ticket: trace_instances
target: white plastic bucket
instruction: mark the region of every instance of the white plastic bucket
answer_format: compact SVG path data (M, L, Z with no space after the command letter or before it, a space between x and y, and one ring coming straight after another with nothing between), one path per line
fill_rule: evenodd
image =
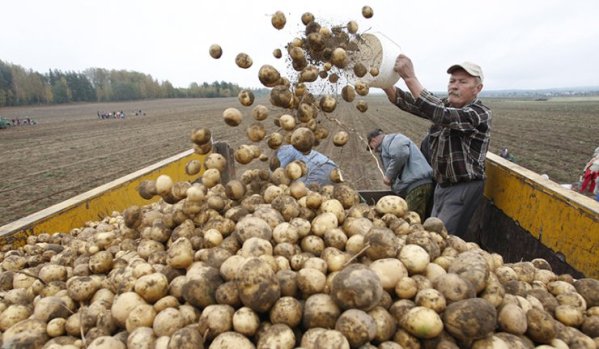
M385 88L393 86L400 78L399 74L394 69L396 59L401 52L400 47L380 32L374 33L366 33L361 35L361 40L358 41L358 50L354 52L351 58L354 64L359 63L364 64L369 71L373 67L378 68L379 72L378 76L373 76L369 73L359 79L367 84L371 87Z

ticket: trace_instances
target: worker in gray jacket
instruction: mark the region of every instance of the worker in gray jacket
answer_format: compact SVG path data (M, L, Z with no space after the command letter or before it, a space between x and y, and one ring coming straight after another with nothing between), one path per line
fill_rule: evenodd
M405 199L408 204L409 209L418 213L423 220L429 216L432 205L433 188L432 171L431 167L417 145L407 137L399 133L390 134L386 134L380 129L376 129L368 133L367 137L370 148L379 153L381 158L384 171L384 176L383 180L385 184L390 186L392 191Z

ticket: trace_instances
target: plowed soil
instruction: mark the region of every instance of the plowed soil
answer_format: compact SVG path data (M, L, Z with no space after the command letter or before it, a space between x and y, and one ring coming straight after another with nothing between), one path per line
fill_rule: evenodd
M245 135L245 129L253 120L250 115L251 107L241 107L236 98L217 99L177 99L95 104L86 104L9 108L0 109L0 115L6 118L34 118L38 125L12 127L0 130L0 226L62 201L173 155L191 148L189 137L192 128L206 127L211 129L215 140L227 142L233 147L250 142ZM561 183L572 183L577 181L585 164L590 158L599 138L599 100L520 101L488 99L484 101L495 111L491 147L493 153L506 146L515 155L516 162L536 172L548 174L551 179ZM320 116L321 123L329 129L330 137L315 149L335 160L342 170L345 180L359 189L385 189L377 164L357 135L364 137L369 130L379 127L389 132L401 132L419 144L426 133L429 122L403 112L392 105L382 96L367 97L370 109L362 114L352 105L341 101L333 115L340 123ZM231 105L244 111L245 119L239 127L229 127L222 121L222 111ZM351 139L344 147L335 147L331 140L334 133L341 129L350 130ZM97 112L124 111L127 115L125 119L97 119ZM283 110L272 108L269 118L264 122L270 132L276 130L273 119L283 114ZM236 165L238 175L246 168L267 165L259 162L244 166ZM265 144L259 145L267 155L272 154ZM135 116L134 111L141 109L145 116ZM269 106L267 99L255 101Z

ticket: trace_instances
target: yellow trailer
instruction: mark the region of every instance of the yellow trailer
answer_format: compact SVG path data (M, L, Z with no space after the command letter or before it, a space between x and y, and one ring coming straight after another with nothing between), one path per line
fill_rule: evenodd
M599 246L599 203L565 188L537 174L489 152L487 158L487 179L485 185L485 200L476 213L466 239L478 242L485 250L500 253L507 262L533 259L539 257L547 259L557 273L572 273L576 277L585 277L599 278L599 255L596 251ZM198 176L186 176L184 169L189 160L202 157L189 150L68 200L8 224L0 228L0 244L15 246L24 244L28 235L44 233L67 232L91 220L98 220L116 211L120 211L132 205L142 205L150 202L141 198L137 192L138 185L144 180L157 178L161 174L167 174L176 181L188 180L193 182ZM233 163L230 149L224 142L216 145L215 149ZM361 195L370 202L386 193L363 190ZM234 168L230 167L224 177L225 179L234 177Z

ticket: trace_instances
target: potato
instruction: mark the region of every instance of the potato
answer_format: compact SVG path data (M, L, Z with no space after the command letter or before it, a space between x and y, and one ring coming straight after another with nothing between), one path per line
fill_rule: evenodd
M599 306L599 280L595 279L587 278L583 278L575 281L574 286L579 294L584 298L586 302L588 307Z
M226 109L225 109L223 113L223 118L226 124L230 126L237 126L242 122L243 118L243 116L241 112L236 108L231 107Z
M228 305L216 304L214 305L209 305L203 310L198 322L198 326L197 330L208 340L211 340L220 334L231 330L233 326L233 316L235 311L234 308Z
M125 323L127 331L131 333L136 329L141 327L143 328L147 328L152 326L157 313L153 306L148 304L140 304L132 309L127 318Z
M497 321L501 329L506 332L517 335L521 335L525 333L527 328L527 318L525 313L523 309L518 306L514 304L507 304L499 309Z
M145 275L141 277L135 281L135 292L143 297L146 302L154 303L155 302L166 295L168 290L168 281L165 275L161 273L152 273L154 274Z
M388 291L394 290L399 281L404 277L408 276L408 272L404 266L402 262L395 258L381 258L383 259L378 259L372 262L368 267L375 272L381 281L382 288Z
M250 106L254 103L255 97L252 91L250 90L244 89L239 92L238 97L239 102L244 106Z
M327 95L326 95L322 97L321 98L319 102L320 109L324 112L328 113L332 113L336 108L337 102L335 98L331 96Z
M389 213L393 214L398 217L402 217L406 214L408 209L406 201L402 198L398 196L392 195L387 195L378 200L376 204L375 209L381 215Z
M32 313L31 307L29 306L18 304L12 304L5 309L0 315L0 331L5 331L15 324L19 322L28 318Z
M2 348L40 348L49 340L46 330L46 323L40 320L34 319L26 319L15 324L5 331L2 336Z
M279 120L280 127L287 131L292 131L294 130L296 126L296 122L295 118L291 115L287 114L284 114L280 116L278 120Z
M236 224L234 233L237 237L242 243L246 240L252 237L257 237L266 240L270 240L272 237L272 228L264 219L256 217L250 216L245 216Z
M320 294L315 294L310 296L306 299L303 311L302 322L303 327L308 330L314 328L334 328L337 320L340 314L340 309L331 296L327 294L322 293Z
M469 298L476 298L476 293L474 288L471 283L467 280L454 273L449 273L440 276L433 281L433 287L442 293L448 304L449 303Z
M368 109L368 104L367 102L363 100L359 100L356 104L356 109L363 113L367 111Z
M430 257L428 253L421 246L413 244L408 244L403 246L399 252L398 258L404 265L410 274L416 274L425 271L427 266L430 261Z
M331 56L331 63L337 67L342 69L346 67L348 65L349 61L348 55L346 50L340 47L337 47L332 51Z
M117 339L113 337L109 336L101 336L94 339L87 347L89 349L125 349L126 347L124 343Z
M527 327L526 331L526 335L531 339L536 342L541 343L545 343L549 344L556 336L557 330L553 319L547 312L534 308L526 312Z
M154 319L153 326L154 331L157 336L170 336L178 330L184 327L184 320L180 313L181 312L174 308L167 308L158 313Z
M75 301L86 301L90 299L94 294L101 286L101 285L98 279L87 276L77 276L69 279L66 284L69 297L70 297Z
M332 284L331 295L337 305L343 309L355 308L367 311L375 307L381 299L383 290L379 277L375 272L364 265L358 264L351 264L340 271L334 279Z
M335 330L340 331L348 341L351 347L358 347L374 339L376 335L376 329L377 331L376 323L373 318L369 314L362 310L356 309L349 309L342 313L337 320L335 326Z
M217 59L221 57L222 55L222 49L220 45L216 44L212 44L209 49L209 53L212 58Z
M246 69L252 66L253 62L252 58L248 55L245 53L240 53L236 56L235 60L236 64L241 68Z
M349 349L350 345L346 337L340 332L336 330L325 330L318 334L318 335L315 339L312 347L308 346L304 346L308 349L310 348L319 349Z
M280 11L277 11L272 15L271 20L272 26L279 30L283 29L286 23L286 18L284 13Z
M315 139L314 133L308 128L304 127L300 127L295 129L291 135L291 143L295 149L303 153L309 153L314 145Z
M229 331L220 334L213 340L208 349L232 348L239 349L255 349L254 344L247 338L241 334L236 332Z
M408 310L400 323L401 327L414 336L423 339L432 338L438 336L443 329L443 323L440 316L433 310L422 306L417 306Z
M294 102L294 96L287 86L281 85L277 85L271 89L270 101L273 106L284 108L290 108Z
M459 254L449 267L448 272L457 274L461 277L471 282L477 293L481 291L485 288L486 281L490 271L487 262L481 253L475 250L471 250Z
M243 263L238 274L237 280L238 284L240 298L243 304L257 312L264 312L269 310L272 306L280 297L280 288L278 280L270 266L264 261L258 258L252 257Z
M302 13L301 20L304 25L307 25L314 21L315 18L313 14L309 12Z
M333 144L340 147L345 145L348 141L349 139L349 135L347 132L343 131L340 131L336 133L333 138Z
M488 301L478 298L472 298L451 303L447 306L443 314L443 322L447 331L453 336L461 341L466 341L484 338L488 335L493 332L496 326L497 318L497 313L495 307L491 305Z
M302 304L296 299L292 297L281 297L273 306L270 311L269 315L270 321L273 324L281 323L293 328L300 324L303 311Z
M415 297L415 301L416 305L426 307L440 313L445 309L446 305L446 301L442 293L435 289L431 288L426 288L418 291Z
M290 349L294 348L295 344L295 335L292 329L288 326L284 324L274 324L267 328L264 332L259 338L256 348L261 349L277 348L286 349Z
M69 310L64 302L61 298L54 296L46 297L41 299L35 304L32 316L32 318L40 320L47 322L55 318L65 318L69 316Z
M233 328L236 332L244 335L250 337L254 335L258 329L260 322L258 315L252 309L248 307L241 307L233 313L232 322Z
M555 318L562 323L567 326L573 327L577 327L581 325L584 320L584 317L582 311L571 305L558 305L555 309Z
M386 307L378 306L368 312L375 322L376 326L376 332L374 340L378 342L383 342L391 339L395 333L397 329L397 324L395 318L384 308Z
M219 272L215 267L206 266L201 262L195 270L193 263L188 269L188 270L185 282L182 283L181 292L184 299L192 305L197 306L204 307L215 303L215 294L216 290L223 282Z

